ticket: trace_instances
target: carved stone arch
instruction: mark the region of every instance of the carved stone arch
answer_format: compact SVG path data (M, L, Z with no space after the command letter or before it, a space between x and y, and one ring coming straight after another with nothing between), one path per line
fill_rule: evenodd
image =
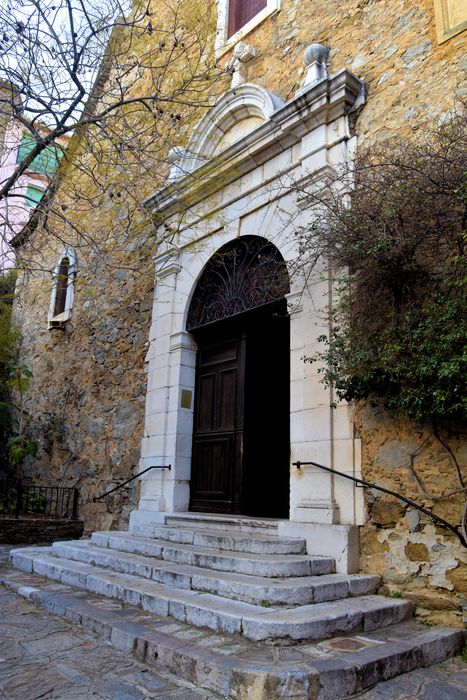
M250 83L245 83L226 92L198 123L191 137L183 157L183 163L179 163L181 171L188 173L207 162L211 158L224 150L223 143L226 149L230 144L226 138L231 131L238 125L245 123L244 132L238 131L239 138L246 133L253 130L270 119L271 115L284 104L280 98L260 86ZM233 133L232 142L238 140Z
M213 255L205 266L198 280L189 306L186 325L188 332L204 326L228 318L282 299L290 290L290 281L286 263L276 246L266 239L258 236L247 235L226 243Z

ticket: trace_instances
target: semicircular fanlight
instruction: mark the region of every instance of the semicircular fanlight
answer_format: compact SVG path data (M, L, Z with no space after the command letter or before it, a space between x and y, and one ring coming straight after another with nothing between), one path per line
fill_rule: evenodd
M210 259L200 277L189 308L186 330L191 331L214 322L227 318L281 299L290 289L289 277L286 264L277 248L264 238L253 236L244 236L225 245Z

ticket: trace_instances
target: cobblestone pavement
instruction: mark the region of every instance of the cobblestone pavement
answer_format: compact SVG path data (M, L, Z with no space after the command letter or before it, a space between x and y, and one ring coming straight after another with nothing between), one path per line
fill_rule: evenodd
M33 604L5 590L0 590L0 698L7 700L35 700L52 698L63 700L103 699L108 700L145 700L151 698L162 700L194 700L213 699L215 696L166 675L153 672L124 653L115 649L95 636L84 632L77 627L36 608Z
M218 700L214 694L198 689L168 674L154 672L124 653L112 647L97 636L85 632L79 627L46 612L16 594L0 588L0 700L144 700ZM0 544L0 569L7 566L10 546Z
M84 631L78 626L37 608L33 604L12 592L0 588L0 700L39 700L52 698L62 700L94 699L117 700L146 700L150 698L161 700L215 700L218 696L194 687L183 681L160 671L156 673L123 652L114 648L95 635ZM467 700L467 665L460 657L427 669L420 669L381 684L357 696L366 700ZM5 565L7 546L0 548L0 568Z
M416 670L402 675L392 680L381 683L372 689L354 697L365 700L467 700L467 663L459 657L452 659L429 668Z

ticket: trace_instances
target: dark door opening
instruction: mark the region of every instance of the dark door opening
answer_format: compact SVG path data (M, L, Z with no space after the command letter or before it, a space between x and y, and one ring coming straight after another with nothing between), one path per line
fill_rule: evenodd
M290 427L290 326L286 300L282 299L267 307L251 311L247 316L245 378L244 462L242 481L242 513L246 515L287 518L289 514L289 495Z
M212 324L195 332L198 345L190 509L194 511L232 513L264 517L289 517L289 455L290 445L289 422L289 347L289 320L285 298L280 300Z

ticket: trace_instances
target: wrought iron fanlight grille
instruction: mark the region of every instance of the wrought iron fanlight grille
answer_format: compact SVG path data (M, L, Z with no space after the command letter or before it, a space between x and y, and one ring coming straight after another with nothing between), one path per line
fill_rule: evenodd
M283 298L290 288L289 277L286 264L276 247L268 241L260 237L246 236L224 245L209 261L200 278L189 308L187 323L187 330L191 331L206 325L244 312Z

